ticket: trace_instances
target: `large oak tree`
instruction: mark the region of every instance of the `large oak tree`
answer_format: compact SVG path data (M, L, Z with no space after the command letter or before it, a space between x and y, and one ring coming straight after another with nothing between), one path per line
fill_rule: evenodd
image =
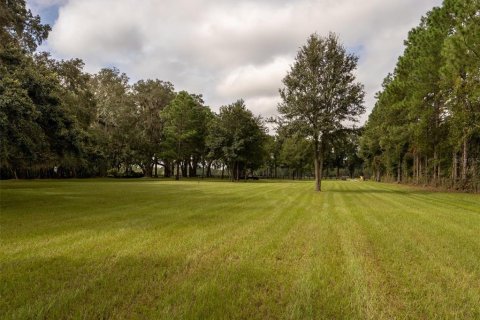
M335 34L331 33L326 37L321 37L316 34L312 34L305 45L301 47L289 72L283 80L284 87L279 91L283 101L278 108L283 122L292 127L294 131L305 135L313 144L315 172L315 190L320 192L324 158L325 153L331 148L332 137L341 132L345 131L350 124L357 121L357 116L361 115L365 110L363 106L364 96L363 85L357 82L354 74L358 59L355 55L348 53Z

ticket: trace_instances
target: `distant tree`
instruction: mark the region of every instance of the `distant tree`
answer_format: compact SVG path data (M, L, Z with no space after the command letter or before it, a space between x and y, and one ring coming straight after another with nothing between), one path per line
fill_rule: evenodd
M337 179L340 178L340 169L344 169L348 175L352 178L354 177L355 170L362 170L363 160L358 155L358 147L359 143L360 129L351 129L340 132L335 136L331 144L333 145L330 155L330 165L336 169L335 175Z
M202 95L193 94L192 95L197 102L196 107L192 111L192 115L195 119L192 123L195 133L190 140L189 151L189 155L185 160L185 165L188 165L188 172L190 177L197 177L197 170L199 163L202 163L203 172L204 172L208 150L206 142L210 123L214 117L213 113L208 106L205 106Z
M215 141L216 137L215 131L218 115L210 110L207 114L206 123L206 130L205 135L204 146L203 165L206 170L206 176L211 178L212 174L212 165L216 162L221 162L222 157L222 153L221 148Z
M324 158L326 148L333 136L346 127L348 123L357 121L357 117L365 111L363 104L364 94L363 85L355 81L354 71L356 68L358 59L355 55L347 53L345 48L339 42L336 34L330 33L328 37L324 38L313 33L309 38L306 45L302 46L291 69L283 80L284 87L279 91L283 101L279 106L278 110L284 122L295 128L298 133L303 135L312 141L314 158L315 174L315 190L320 192Z
M277 169L280 164L281 159L280 158L281 147L281 142L279 137L278 130L275 136L269 135L266 136L266 140L264 146L266 156L265 161L263 174L270 178L277 178Z
M164 139L164 128L165 120L162 114L163 110L169 105L175 96L173 84L158 80L141 80L133 85L133 96L136 112L136 128L138 133L136 141L135 149L137 153L138 161L146 176L152 176L152 172L156 177L158 176L157 165L160 164L160 157L162 150L161 146ZM166 172L169 168L169 163L164 163Z
M253 171L262 165L266 155L264 144L266 140L266 129L261 118L253 115L251 111L247 110L243 100L239 100L234 103L226 106L221 107L218 117L213 121L208 142L210 150L217 150L222 160L227 164L230 171L230 176L232 180L240 180L241 174L246 175L248 170Z
M281 149L279 156L279 162L284 166L288 168L290 174L292 179L295 179L295 177L301 178L307 168L311 169L312 150L311 146L311 142L304 137L300 135L292 135L284 139L282 144Z
M123 167L128 171L130 167L135 161L135 154L131 142L140 134L136 124L136 113L128 77L115 68L105 68L91 78L90 85L96 101L96 109L95 118L91 130L96 139L100 149L103 153L106 160L104 170L111 168L120 171Z
M192 171L197 169L198 155L205 149L204 147L207 128L208 108L204 106L200 96L192 95L185 91L180 91L164 111L165 122L166 146L170 153L176 161L176 181L180 176L180 167L183 163L185 175L192 159L197 162L189 168Z

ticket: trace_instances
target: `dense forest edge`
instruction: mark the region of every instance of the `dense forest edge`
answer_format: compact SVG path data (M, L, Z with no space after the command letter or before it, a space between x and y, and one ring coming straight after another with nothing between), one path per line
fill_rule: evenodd
M0 174L2 179L115 177L221 177L236 181L251 178L316 179L319 191L321 178L347 179L360 177L377 181L405 183L474 192L480 192L480 3L476 0L445 0L442 6L432 9L408 35L403 55L399 58L395 70L385 78L374 108L363 128L355 126L359 116L365 111L363 86L356 82L354 72L359 58L346 52L335 33L323 38L314 33L299 50L294 64L284 79L278 118L266 119L254 115L240 98L214 112L205 103L201 94L179 91L168 80L148 79L132 83L126 74L115 68L105 68L94 74L86 73L82 59L55 60L47 53L37 51L37 47L47 38L50 28L28 9L24 0L0 2ZM275 135L268 134L268 125L275 125ZM318 95L317 89L331 95Z
M384 79L382 91L377 94L377 102L364 128L360 143L360 155L376 181L384 180L446 187L450 189L480 191L479 173L480 155L480 2L473 0L445 0L441 7L435 8L422 18L419 26L411 30L405 43L406 49L398 61L395 70Z

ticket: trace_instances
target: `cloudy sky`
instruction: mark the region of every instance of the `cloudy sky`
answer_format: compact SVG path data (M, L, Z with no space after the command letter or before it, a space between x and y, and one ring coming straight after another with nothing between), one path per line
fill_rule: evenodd
M364 84L367 92L366 105L368 113L374 105L374 97L387 73L393 70L396 60L403 50L403 41L412 27L418 25L421 16L434 6L441 4L441 0L302 0L295 1L277 0L239 1L189 0L27 0L29 7L52 26L52 32L42 49L51 52L54 57L67 59L77 57L82 58L86 64L87 71L94 73L102 67L117 67L134 81L141 79L154 78L171 81L178 91L184 89L194 93L202 93L207 104L215 110L221 105L230 103L240 98L245 98L248 109L265 116L274 115L279 98L278 92L281 82L293 61L297 50L313 31L326 36L330 30L337 33L349 51L359 55L358 80Z

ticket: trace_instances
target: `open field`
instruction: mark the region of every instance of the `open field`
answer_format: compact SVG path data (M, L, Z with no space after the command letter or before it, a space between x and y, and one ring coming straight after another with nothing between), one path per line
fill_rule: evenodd
M338 319L428 319L439 318L480 319L480 199L479 195L434 193L401 186L363 182L323 182L325 193L313 193L313 182L252 182L248 183L142 180L75 180L71 181L1 181L0 314L3 319L58 318L149 318Z

